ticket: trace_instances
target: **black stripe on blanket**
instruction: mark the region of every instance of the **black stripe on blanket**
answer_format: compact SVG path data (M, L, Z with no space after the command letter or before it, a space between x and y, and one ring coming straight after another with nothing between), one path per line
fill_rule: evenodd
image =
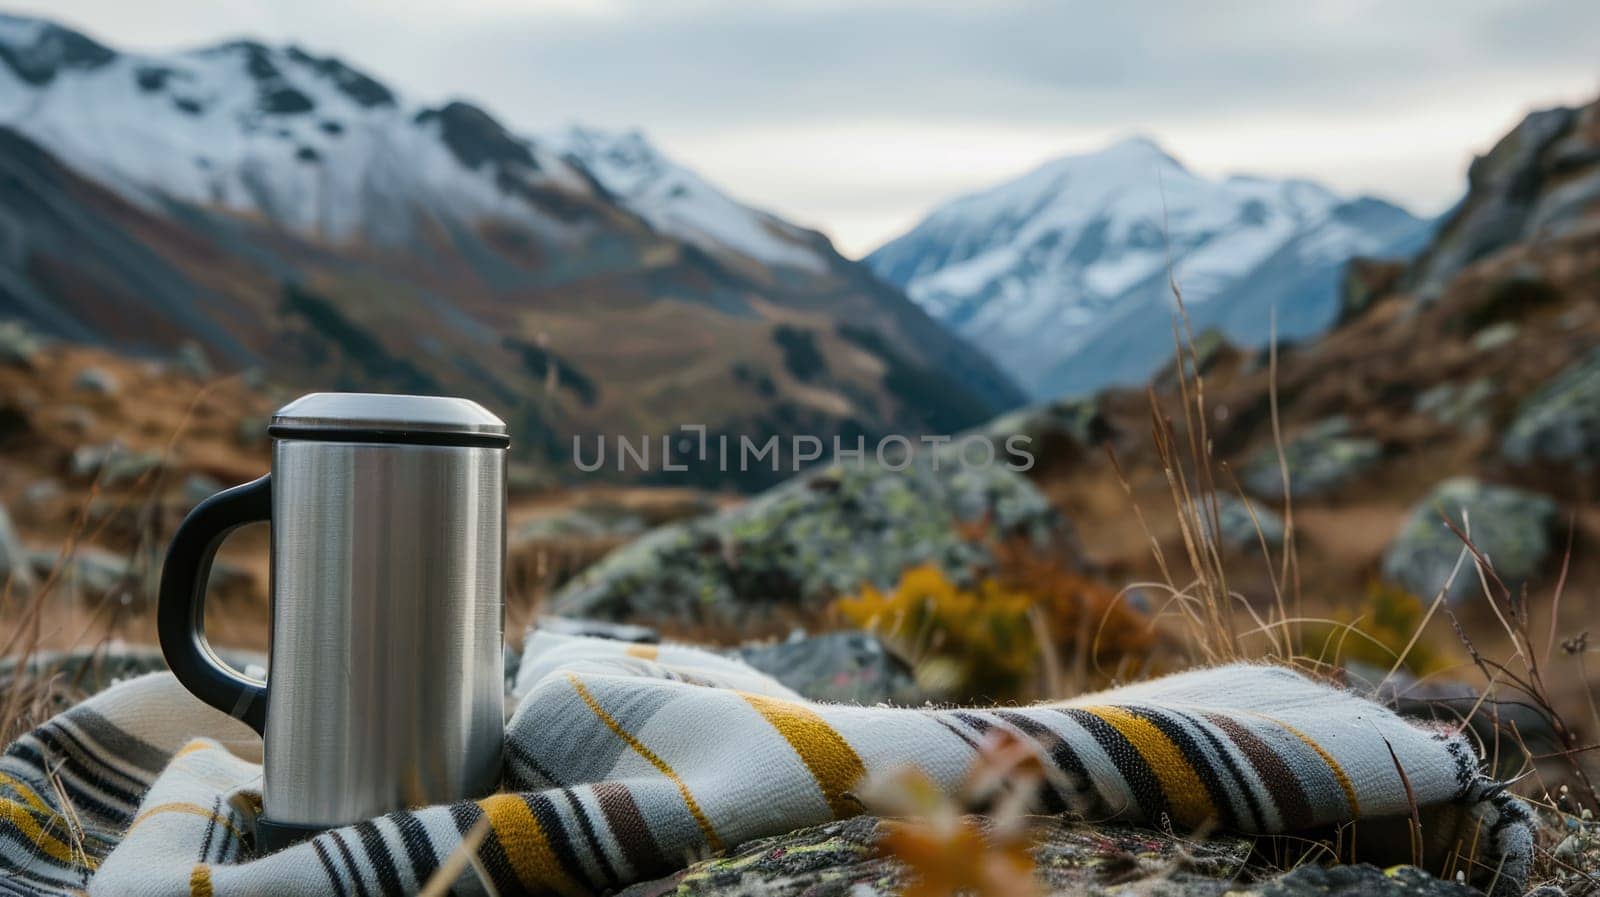
M325 873L328 877L334 894L338 897L346 897L347 893L339 873L325 846L323 837L316 837L311 842Z
M204 836L197 859L200 864L208 861L212 842L217 825L221 808L221 796L213 798L210 817L207 822Z
M962 741L975 752L979 750L978 743L965 733L940 715L936 714L931 714L937 723Z
M1075 708L1060 710L1090 733L1112 761L1123 779L1128 785L1138 805L1139 814L1146 820L1156 821L1173 818L1166 794L1152 768L1135 746L1112 725L1092 712Z
M338 830L333 830L328 833L335 844L349 872L350 879L353 884L356 897L368 897L369 893L365 883L356 859L349 845Z
M1149 708L1130 706L1123 709L1148 721L1179 748L1208 792L1212 803L1222 814L1222 823L1229 828L1238 829L1240 825L1237 810L1227 789L1221 780L1208 755L1183 724L1165 713Z
M556 807L548 797L541 793L529 793L522 796L546 837L553 853L566 877L575 882L587 882L592 886L599 886L578 858L575 847L568 835L567 829Z
M585 838L590 854L600 868L604 881L600 883L608 888L620 883L617 874L599 840L592 821L575 793L569 788L561 788L560 792L570 806L572 814L577 820Z
M525 888L518 877L503 844L492 826L478 849L478 855L490 877L497 892L503 894L521 893ZM451 813L461 834L465 835L486 813L477 803L463 802L451 806Z
M79 783L82 768L76 763L53 764L47 761L44 756L28 745L18 742L8 750L8 754L24 761L38 770L55 769L62 788L76 811L93 815L97 822L105 822L111 827L125 827L132 817L132 811L111 806L95 795L85 790L85 786Z
M1042 724L1023 714L1007 711L996 711L995 715L1021 731L1048 753L1050 761L1066 778L1077 799L1072 801L1060 794L1058 782L1050 781L1050 790L1046 793L1045 808L1048 813L1054 814L1069 809L1082 810L1091 787L1087 777L1087 772L1078 756L1061 736Z
M396 867L391 856L386 842L376 825L371 821L365 821L356 825L353 830L375 871L378 883L383 894L388 895L401 895L403 890Z
M1206 722L1183 712L1173 711L1174 715L1191 723L1212 748L1223 764L1244 800L1253 824L1252 832L1263 832L1267 830L1266 819L1254 789L1235 760L1233 755L1220 740L1213 727Z
M102 747L149 774L147 781L151 781L164 770L170 758L167 753L119 727L91 709L80 705L68 713L68 719Z
M81 763L86 772L91 772L93 783L103 791L126 803L136 806L149 786L149 782L131 775L117 768L68 729L52 721L36 729L33 734L58 753L65 753Z
M83 870L74 863L60 860L41 849L39 843L27 833L18 828L8 820L0 819L0 836L14 842L22 848L23 854L29 858L29 863L19 864L26 866L34 860L40 860L65 871L81 875ZM62 838L66 838L67 832L64 827L59 831L51 833ZM36 822L40 822L41 814L29 810ZM44 825L54 825L55 821L49 821ZM3 851L11 855L12 851Z
M438 870L439 862L426 828L414 814L407 812L396 812L388 815L388 819L393 823L398 831L410 865L413 876L419 888Z

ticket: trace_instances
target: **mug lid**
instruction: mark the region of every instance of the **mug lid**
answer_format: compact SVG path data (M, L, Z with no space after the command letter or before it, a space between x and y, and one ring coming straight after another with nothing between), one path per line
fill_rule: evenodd
M510 445L505 422L474 401L455 397L326 392L307 394L276 410L267 432L275 438L327 441L498 447Z

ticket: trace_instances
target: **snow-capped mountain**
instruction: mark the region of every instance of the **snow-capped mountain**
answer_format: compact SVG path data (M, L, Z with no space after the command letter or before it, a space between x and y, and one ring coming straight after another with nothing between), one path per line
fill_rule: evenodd
M527 435L519 444L559 455L572 432L651 432L693 422L732 434L952 431L1021 401L1022 393L989 361L860 264L841 258L824 236L737 203L633 134L611 136L581 129L544 138L517 135L471 103L419 104L335 58L247 41L164 55L122 52L50 22L0 15L0 318L17 318L48 334L145 353L165 353L192 339L226 368L258 365L288 383L319 387L459 393L501 408Z
M307 237L402 246L415 236L419 213L464 222L509 219L559 238L563 227L525 199L531 191L593 195L595 182L655 228L713 253L745 254L762 263L822 272L832 264L812 233L730 199L698 175L661 154L638 132L614 134L578 126L544 139L515 135L469 102L419 106L337 59L245 41L164 56L114 52L81 35L46 22L0 15L0 123L28 136L81 172L150 207L174 200L262 216Z
M825 270L830 261L814 246L818 235L731 199L699 175L661 154L639 131L614 132L574 125L567 131L548 137L549 144L593 174L603 187L656 228L679 237L710 252L736 250L768 264L814 271Z
M942 321L983 348L1037 396L1050 397L1143 380L1172 358L1172 275L1197 331L1215 326L1241 344L1258 345L1268 339L1273 308L1280 340L1298 340L1328 327L1335 319L1338 272L1349 257L1402 251L1421 243L1426 225L1396 206L1370 198L1347 200L1310 181L1236 177L1215 181L1196 175L1148 138L1130 138L1094 153L1058 159L1006 184L952 201L866 258L867 264Z
M382 84L334 59L318 57L294 47L277 49L246 41L164 56L114 52L75 32L39 20L0 18L0 124L27 136L79 171L149 209L171 200L262 217L304 236L335 242L363 241L400 246L414 237L421 213L461 221L507 218L559 235L556 219L520 199L523 192L544 189L582 194L594 189L574 167L536 143L513 136L482 111L464 102L429 108L407 103Z

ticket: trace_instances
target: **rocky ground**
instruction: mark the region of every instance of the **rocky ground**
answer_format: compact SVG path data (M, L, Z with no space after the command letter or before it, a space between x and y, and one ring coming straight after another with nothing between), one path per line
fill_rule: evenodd
M1026 854L1037 893L1087 895L1094 897L1221 897L1225 895L1284 897L1466 897L1479 892L1406 865L1380 869L1371 865L1325 867L1309 864L1284 872L1252 862L1253 842L1239 837L1194 841L1146 830L1113 825L1090 825L1059 819L1034 820ZM860 817L744 844L718 857L697 862L670 877L625 888L623 897L743 897L889 897L894 894L947 894L950 882L939 879L940 867L907 863L883 847L885 828L894 824L870 817ZM970 893L987 897L1025 893L1025 881L1002 879L970 888ZM982 866L984 855L952 857L952 865Z

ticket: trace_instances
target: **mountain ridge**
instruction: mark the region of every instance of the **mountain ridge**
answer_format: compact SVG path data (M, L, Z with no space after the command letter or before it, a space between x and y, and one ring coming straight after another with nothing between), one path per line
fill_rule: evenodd
M728 237L651 194L617 190L628 156L593 171L555 140L517 135L470 101L417 104L336 58L242 40L165 56L116 52L58 25L13 17L0 19L0 166L11 172L13 201L0 211L0 316L21 317L48 334L149 354L171 352L187 339L198 342L227 370L257 364L292 386L455 391L505 410L558 461L567 433L667 432L689 422L756 437L792 431L828 436L959 428L1021 401L1021 392L987 360L818 234L741 205L636 137L633 154L726 220L760 229ZM783 340L814 343L815 370L791 364ZM932 388L908 388L904 370L919 371ZM853 328L875 334L870 346L844 335Z

